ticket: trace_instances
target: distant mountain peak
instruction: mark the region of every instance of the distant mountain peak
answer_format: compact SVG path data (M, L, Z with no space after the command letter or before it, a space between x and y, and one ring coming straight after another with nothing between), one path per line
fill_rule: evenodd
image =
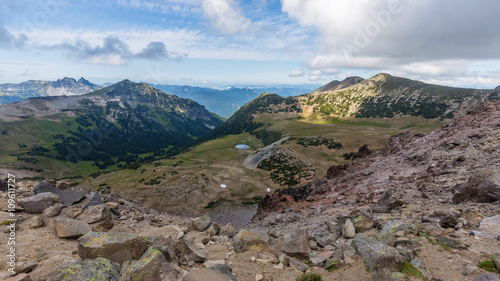
M364 81L364 79L360 77L356 76L352 76L354 77L348 77L346 78L342 81L334 80L330 82L324 86L321 87L316 90L318 92L323 92L339 90L346 88Z
M500 90L500 86L498 86L494 89L496 90Z

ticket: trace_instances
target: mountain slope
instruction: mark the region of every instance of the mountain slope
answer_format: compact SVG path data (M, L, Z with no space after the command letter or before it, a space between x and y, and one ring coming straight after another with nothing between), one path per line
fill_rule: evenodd
M6 132L1 141L10 149L2 151L4 157L0 159L33 164L37 164L44 159L48 162L55 160L76 163L90 161L96 167L102 169L115 165L122 165L166 155L172 154L190 145L194 140L222 123L220 119L195 102L166 94L146 84L140 84L125 80L116 84L82 96L65 96L34 98L12 104L0 105L0 128ZM13 141L18 146L14 152ZM32 165L36 170L42 165ZM6 157L7 153L12 158Z
M72 78L65 77L56 81L42 81L32 80L17 84L12 83L0 84L0 104L16 102L32 97L71 95L82 95L102 88L101 86L93 84L81 77L78 81Z

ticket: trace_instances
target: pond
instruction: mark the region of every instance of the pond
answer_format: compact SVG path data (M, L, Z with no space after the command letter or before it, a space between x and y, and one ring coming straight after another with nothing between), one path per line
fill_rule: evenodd
M243 144L239 144L235 146L235 148L240 149L249 149L250 147L250 146Z

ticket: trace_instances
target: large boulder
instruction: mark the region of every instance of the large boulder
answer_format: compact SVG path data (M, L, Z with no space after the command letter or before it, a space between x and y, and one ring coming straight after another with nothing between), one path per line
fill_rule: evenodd
M182 275L182 271L178 266L168 263L161 251L153 247L149 247L148 249L139 260L135 261L133 260L124 262L120 274L119 281L151 280L179 280Z
M226 276L218 273L213 270L206 268L202 268L204 269L195 269L189 272L188 274L184 276L183 281L232 281Z
M69 218L58 217L54 219L54 225L57 235L62 238L78 238L92 231L91 227L87 223L83 221Z
M457 192L453 195L452 202L455 204L459 204L463 202L468 201L475 203L492 203L500 200L500 174L491 172L486 174L476 175L471 176L468 182L461 185L456 188Z
M37 194L49 192L58 195L61 202L68 206L83 199L85 196L86 192L78 190L62 190L53 186L52 184L47 181L42 181L32 190Z
M106 258L114 262L121 264L125 261L135 259L139 259L148 248L152 242L148 239L139 237L133 234L127 233L114 233L90 232L78 239L78 248L79 256L83 259L102 257Z
M399 271L405 259L398 252L395 248L382 243L375 239L376 238L368 237L363 234L357 234L353 241L352 245L356 251L362 258L367 268L376 270L384 268L392 269L394 271Z
M77 219L84 221L90 225L91 225L93 231L107 231L111 229L114 225L114 223L111 211L109 207L103 204L99 205L90 206L83 210L83 212L77 216Z
M57 203L45 209L42 213L42 217L45 218L52 218L56 217L60 215L62 210L66 208L67 206L61 203Z
M282 249L283 252L292 257L295 257L300 259L304 259L309 257L310 250L309 247L309 236L307 231L304 227L300 229L296 230L285 236L285 243Z
M500 278L496 276L489 274L483 274L481 275L475 279L473 280L476 281L500 281Z
M247 251L262 251L270 253L275 253L275 250L272 249L266 241L265 237L256 233L243 229L234 237L234 248L237 253L241 253Z
M374 227L374 222L369 219L365 216L364 215L360 215L352 220L352 222L356 232L359 233L366 231Z
M104 281L117 281L120 273L120 265L102 257L97 257L99 258L75 262L66 263L58 267L53 273L50 279L52 281L68 281L81 280Z
M176 243L175 247L176 249L176 253L179 258L179 262L186 264L188 264L190 261L202 263L206 260L206 256L193 242L183 239L180 240L180 241Z
M33 196L22 198L18 200L18 204L25 209L25 212L31 214L40 214L48 207L52 206L54 203L59 201L59 196L55 194L47 192L48 193L43 193L37 194Z
M101 192L95 191L89 197L87 204L82 208L85 209L92 206L100 205L104 204L102 197L100 193Z

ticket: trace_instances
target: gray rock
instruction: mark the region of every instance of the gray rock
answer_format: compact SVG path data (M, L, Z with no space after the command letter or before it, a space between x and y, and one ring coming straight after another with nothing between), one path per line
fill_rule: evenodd
M282 249L282 251L288 255L288 256L295 257L300 259L304 259L308 257L310 252L309 245L309 236L307 231L304 227L300 229L296 230L285 236L285 243Z
M389 210L391 210L389 205L385 204L377 206L376 206L372 208L372 212L375 213L387 213L391 211Z
M310 258L311 263L316 266L320 266L323 264L333 256L334 252L332 251L324 251L326 252L322 252Z
M149 280L179 280L182 275L182 271L178 266L168 263L161 251L153 247L149 247L147 251L143 254L139 260L135 261L133 260L124 262L120 274L119 281Z
M374 222L369 219L365 216L363 215L357 216L359 217L354 218L352 222L356 232L359 233L366 231L374 227Z
M218 273L212 270L207 268L202 268L204 269L195 269L189 272L188 274L184 276L183 281L232 281L226 276Z
M457 188L459 190L454 195L452 199L452 204L459 204L463 202L468 201L475 203L492 203L500 200L500 175L493 173L487 173L489 174L473 175L471 176L468 182L463 184Z
M350 219L347 219L344 224L343 228L342 229L342 235L347 238L354 238L356 231L353 224Z
M327 231L320 230L316 230L309 234L310 239L311 239L316 242L319 247L323 248L327 246L332 244L334 241L334 240L331 234Z
M230 279L232 281L237 281L237 279L232 273L232 268L229 266L225 264L220 264L210 267L211 270L213 270L218 273L224 275Z
M179 261L180 263L189 264L190 261L202 263L206 260L206 256L193 242L183 239L182 239L175 245L177 255L180 259Z
M412 233L416 234L418 230L416 226L413 224L406 222L392 220L385 224L383 228L379 234L379 240L383 243L393 246L395 241L397 237L396 233L400 231L404 231L406 233Z
M54 219L54 225L57 235L62 238L78 238L92 231L91 227L87 223L83 221L69 218L58 217Z
M78 262L74 262L66 263L58 267L53 273L50 279L52 281L65 281L82 280L105 281L117 281L120 273L120 265L102 257L97 257L99 258L86 260Z
M467 248L467 246L460 242L454 239L441 236L440 236L436 238L437 241L449 247L456 249L463 249Z
M25 212L29 214L40 214L48 207L52 206L55 202L59 201L59 196L55 194L51 193L41 193L36 195L25 198L18 199L18 204L25 209Z
M35 229L39 228L44 225L43 219L42 217L37 215L38 216L33 216L29 221L30 227L31 229Z
M21 261L15 263L14 272L17 274L26 273L30 271L35 268L38 264L38 262L30 261Z
M500 215L499 215L494 216L485 218L480 221L480 225L478 229L478 231L497 237L500 233Z
M78 205L74 205L63 209L59 215L59 216L71 218L75 219L75 218L83 212L83 210L82 206Z
M209 227L212 222L210 217L208 214L201 217L196 218L192 219L192 228L197 231L203 231Z
M97 205L90 206L83 210L83 212L77 216L77 219L84 221L90 225L91 225L93 231L107 231L111 229L114 225L114 223L111 211L109 207L103 204Z
M32 190L37 194L48 192L58 195L61 202L68 206L83 199L85 196L86 192L78 190L62 190L53 186L53 185L46 181L42 181Z
M364 262L366 267L377 270L379 269L386 268L391 269L398 272L400 268L404 261L404 257L401 256L395 248L382 243L371 237L367 237L366 235L362 234L357 234L353 241L352 245L358 254L360 255Z
M483 274L481 275L475 279L473 280L476 281L500 281L500 278L497 277L489 274Z
M83 211L84 210L89 207L92 206L100 205L104 204L101 194L100 195L99 191L94 191L96 192L91 193L88 203L83 207Z
M168 262L176 264L178 264L178 258L176 254L175 244L177 243L171 238L169 237L157 236L153 236L155 237L148 237L149 240L151 240L151 245L162 252Z
M42 213L42 217L45 218L52 218L56 217L60 215L62 210L67 207L63 204L61 203L57 203L45 209Z
M0 179L0 191L4 192L8 191L8 182L3 179Z
M139 237L133 234L127 233L114 233L90 232L78 239L78 250L79 256L83 259L102 257L106 258L114 262L121 264L125 261L135 259L139 259L149 247L151 243L149 239Z
M292 257L290 257L289 260L289 264L298 270L302 272L305 272L308 268L308 266L304 263Z

